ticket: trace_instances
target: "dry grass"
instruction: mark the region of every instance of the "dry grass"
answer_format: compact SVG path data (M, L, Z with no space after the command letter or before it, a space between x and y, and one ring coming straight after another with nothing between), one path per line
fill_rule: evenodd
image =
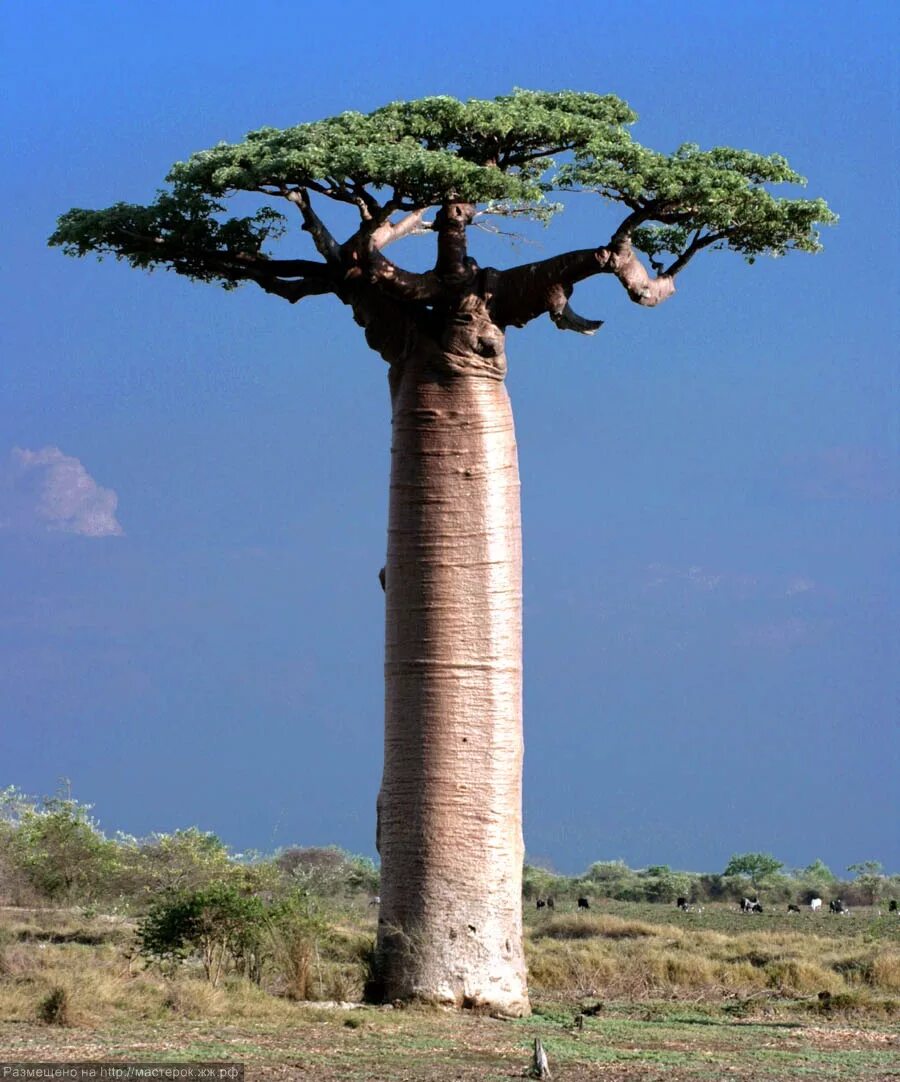
M891 951L878 954L872 960L872 984L881 990L893 992L900 992L900 951Z
M592 996L638 1000L658 997L715 1000L766 994L789 998L848 997L861 1007L898 990L900 979L900 953L894 946L900 938L900 921L889 925L870 919L853 926L846 921L767 928L734 920L734 934L706 928L697 920L684 924L634 919L609 913L585 915L574 913L555 916L530 927L526 949L531 990L552 997L574 998ZM729 923L729 911L711 914L719 925Z
M535 939L546 938L570 940L577 939L590 939L600 937L613 940L658 936L662 933L660 926L641 921L628 920L612 915L599 914L590 916L572 913L552 917L533 930L531 935Z
M759 997L772 1001L808 1001L811 1009L831 1014L840 1011L895 1017L900 986L900 922L834 921L777 928L735 920L731 935L714 913L711 929L699 921L676 923L668 910L657 909L658 920L650 920L645 906L638 919L621 913L557 914L528 929L526 943L530 988L538 1000L575 1001L588 997L634 1002L664 999L724 1004ZM260 987L232 976L213 989L196 966L186 965L169 977L133 956L133 928L125 922L67 912L5 912L0 915L0 1020L26 1022L54 1014L46 1005L63 996L58 1018L89 1026L110 1020L151 1021L235 1018L278 1023L292 1017L291 993L322 1000L359 1001L371 928L347 925L337 929L327 950L301 960L304 980L292 985L290 974L271 972Z

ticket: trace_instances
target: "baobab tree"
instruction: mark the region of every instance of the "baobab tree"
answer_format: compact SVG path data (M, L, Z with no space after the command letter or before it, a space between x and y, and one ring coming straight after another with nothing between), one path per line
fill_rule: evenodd
M382 577L386 603L384 770L377 811L377 844L382 864L377 962L379 994L386 999L421 999L520 1014L529 1011L521 930L521 556L518 467L506 376L505 331L547 315L559 329L593 335L602 323L577 315L568 302L577 283L600 273L617 281L635 303L650 308L674 295L676 278L702 249L732 249L746 258L820 249L815 224L834 220L824 201L775 197L771 185L804 183L781 156L686 144L668 156L640 146L628 133L636 114L612 94L519 91L489 101L431 97L283 129L261 128L236 145L221 143L174 166L153 203L66 212L49 241L71 255L112 255L140 269L162 268L231 289L247 281L293 304L309 296L331 294L350 309L371 348L387 362L393 429L387 557ZM478 265L466 250L469 231L492 215L548 220L559 208L548 195L569 190L591 193L620 211L607 242L506 269ZM436 249L430 269L410 271L384 253L389 246L413 237L427 237ZM354 232L340 241L321 215L329 202L352 208ZM247 192L267 202L250 216L228 218L224 200ZM298 258L283 248L292 214L314 248Z

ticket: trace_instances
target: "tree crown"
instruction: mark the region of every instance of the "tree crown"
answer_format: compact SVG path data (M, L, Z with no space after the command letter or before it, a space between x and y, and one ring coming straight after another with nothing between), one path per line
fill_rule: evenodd
M393 103L367 114L352 112L284 129L262 128L236 144L221 143L174 165L166 179L170 186L148 205L118 203L104 210L73 209L62 215L49 242L70 255L112 255L144 270L160 266L229 288L248 280L294 301L308 294L334 292L349 304L346 282L357 277L400 300L431 305L446 296L446 282L472 284L472 261L465 256L464 229L483 215L523 216L545 221L561 207L547 198L554 192L588 192L622 208L623 219L607 244L573 262L562 257L539 264L542 293L513 304L511 295L522 292L521 276L509 279L505 321L520 324L546 310L564 328L591 331L600 325L563 316L574 283L594 272L614 272L638 303L653 304L674 292L673 279L702 247L731 248L752 262L760 254L781 255L792 249L815 253L820 247L816 226L837 220L823 200L778 197L769 190L773 185L806 183L782 157L722 147L705 150L687 143L668 156L639 145L627 129L637 118L626 103L610 94L518 90L492 100L462 101L445 96ZM286 233L286 218L270 204L243 217L227 217L226 201L241 192L293 203L322 260L277 259L269 244ZM385 246L408 235L437 233L438 259L433 277L405 272L380 254ZM340 244L316 211L326 199L357 208L360 226ZM657 278L651 279L633 252L647 256Z

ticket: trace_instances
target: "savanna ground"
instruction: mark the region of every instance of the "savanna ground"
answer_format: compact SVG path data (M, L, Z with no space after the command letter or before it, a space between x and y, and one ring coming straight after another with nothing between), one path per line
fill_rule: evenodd
M361 945L371 942L375 910L362 902L327 941L317 945L310 963L313 996L342 1003L296 1001L275 982L261 987L231 973L215 988L190 961L167 973L147 964L134 952L134 924L129 918L75 910L6 908L0 912L0 1059L78 1061L104 1059L242 1062L250 1079L294 1079L321 1082L469 1082L522 1077L528 1068L534 1037L541 1037L556 1081L639 1079L874 1080L900 1078L900 920L898 914L858 908L848 915L773 912L741 915L733 904L706 905L703 912L679 912L674 906L594 900L590 913L574 911L568 900L553 913L526 908L527 950L534 1015L515 1021L436 1009L357 1006L365 973Z

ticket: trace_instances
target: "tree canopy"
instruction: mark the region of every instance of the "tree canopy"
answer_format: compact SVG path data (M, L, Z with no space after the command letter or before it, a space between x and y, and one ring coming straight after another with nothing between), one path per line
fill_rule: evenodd
M747 876L756 885L765 878L778 872L784 867L783 863L769 854L753 852L733 855L723 873L724 876Z
M143 270L161 267L230 289L248 280L293 302L312 294L332 293L353 304L363 287L414 305L434 306L472 281L478 270L458 234L484 214L547 220L562 208L554 193L585 192L622 208L621 222L604 245L502 272L492 284L498 323L520 325L545 312L562 328L592 333L600 323L579 319L567 306L575 282L598 272L614 273L638 304L656 304L674 292L674 278L703 248L731 248L751 262L761 255L820 250L817 226L837 220L823 200L773 195L772 186L806 184L782 157L723 147L704 150L688 142L667 155L641 146L629 133L637 115L619 97L586 92L518 90L491 100L460 101L447 95L393 103L366 114L352 112L284 129L262 128L235 144L221 143L173 166L155 200L146 206L121 202L102 210L73 209L62 215L49 242L70 255L111 255ZM437 234L437 260L431 273L408 272L382 255L385 246L410 235ZM288 220L271 202L294 205L319 258L282 258L273 246L287 233ZM329 201L355 208L360 221L349 236L339 242L318 212ZM228 217L228 200L247 192L268 202L250 215ZM651 277L636 252L647 258L656 277Z

